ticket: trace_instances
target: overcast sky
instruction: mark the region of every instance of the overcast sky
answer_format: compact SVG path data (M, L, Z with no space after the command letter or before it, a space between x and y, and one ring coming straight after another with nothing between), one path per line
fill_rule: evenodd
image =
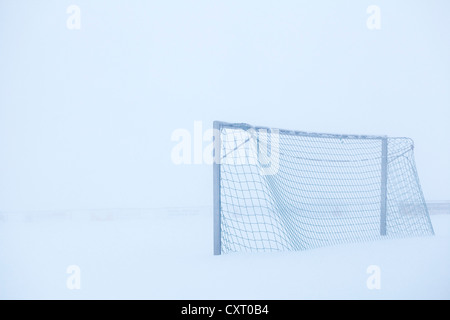
M417 166L425 197L429 200L450 199L450 1L435 1L205 1L10 1L0 1L0 211L154 207L212 205L212 169L210 165L177 165L172 162L171 151L176 144L170 137L179 128L194 132L194 121L202 121L204 130L211 128L213 119L316 132L375 134L410 137L414 140ZM369 30L367 21L373 14L366 11L373 4L380 9L379 29ZM81 15L70 9L69 5L76 5Z

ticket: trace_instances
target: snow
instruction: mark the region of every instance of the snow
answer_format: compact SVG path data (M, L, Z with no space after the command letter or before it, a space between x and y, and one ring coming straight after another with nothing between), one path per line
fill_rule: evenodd
M450 214L431 215L436 236L349 244L298 252L212 255L212 216L210 207L188 208L171 208L147 210L126 209L61 212L0 212L0 299L7 299L450 299ZM80 289L68 289L66 283L69 276L66 269L73 264L80 268ZM369 289L367 268L372 265L379 266L381 289Z
M381 29L369 29L366 22L372 20L368 4L360 1L189 1L78 1L81 29L71 28L73 5L64 1L0 1L0 299L129 299L361 299L450 298L450 214L432 215L436 236L335 246L300 252L212 256L212 193L213 170L203 157L210 150L206 136L214 120L313 132L412 137L415 143L415 159L425 199L449 199L450 177L449 119L450 115L450 43L448 39L450 1L380 1ZM179 142L173 139L178 131L188 133L186 163L177 165L172 156ZM381 289L367 289L368 266L380 267ZM68 289L67 282L79 268L81 289ZM116 208L110 210L80 210L76 208ZM160 208L164 209L121 209L117 208Z

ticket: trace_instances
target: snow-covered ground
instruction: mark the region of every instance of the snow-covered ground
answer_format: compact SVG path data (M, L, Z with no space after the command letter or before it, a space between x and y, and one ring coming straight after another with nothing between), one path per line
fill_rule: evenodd
M170 209L156 210L108 210L85 212L53 212L7 213L0 214L0 299L7 299L373 299L450 299L450 214L431 215L436 235L431 237L348 244L300 252L212 255L212 217L210 208ZM66 280L74 274L67 272L68 266L79 266L80 289L68 289ZM379 267L380 289L368 289L367 280L373 275L366 271L371 264Z

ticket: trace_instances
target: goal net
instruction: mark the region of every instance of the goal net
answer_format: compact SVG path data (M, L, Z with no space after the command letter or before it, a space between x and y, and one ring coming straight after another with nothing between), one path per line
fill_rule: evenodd
M417 174L413 152L413 141L408 138L395 138L380 136L343 135L311 133L220 122L215 121L214 129L214 253L296 250L304 250L334 244L390 238L430 235L434 233Z

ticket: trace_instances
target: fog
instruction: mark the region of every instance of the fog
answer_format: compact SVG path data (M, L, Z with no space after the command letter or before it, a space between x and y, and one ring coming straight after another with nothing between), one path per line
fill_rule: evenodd
M177 142L170 138L176 129L190 130L193 139L200 139L194 128L195 121L201 121L203 132L212 127L212 121L245 122L257 125L316 132L374 134L411 137L414 141L418 173L426 200L450 200L450 80L449 1L443 1L313 1L38 1L1 1L0 10L0 211L201 206L212 204L212 169L210 164L175 164L170 155ZM374 4L380 8L380 29L369 30L367 22L371 15L366 9ZM80 9L79 28L69 29L72 13L66 11L73 3Z

